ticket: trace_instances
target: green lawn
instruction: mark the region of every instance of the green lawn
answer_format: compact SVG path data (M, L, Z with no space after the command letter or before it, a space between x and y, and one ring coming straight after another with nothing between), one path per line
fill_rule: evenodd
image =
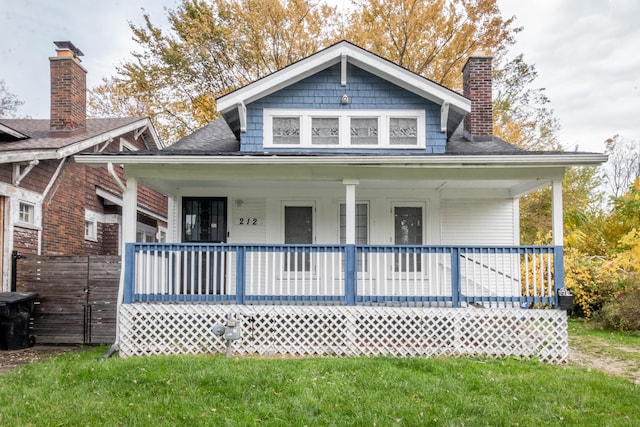
M463 426L526 426L565 425L640 426L640 389L630 381L571 366L554 366L531 361L508 359L333 358L226 358L222 356L169 356L122 359L115 357L102 362L95 361L107 348L92 348L81 352L62 355L46 362L32 364L0 376L0 425L67 426L212 425L248 426L252 425L271 426L419 426L424 425Z

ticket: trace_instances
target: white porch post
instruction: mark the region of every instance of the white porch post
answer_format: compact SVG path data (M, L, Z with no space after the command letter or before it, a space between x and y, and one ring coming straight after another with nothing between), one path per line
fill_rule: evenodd
M346 193L345 213L346 221L346 244L355 244L355 224L356 206L355 187L359 184L359 180L354 180L344 179L343 184L345 185Z
M127 177L126 187L123 195L122 218L122 253L125 254L125 244L137 241L136 240L137 208L137 179L132 177Z
M555 246L563 246L563 215L562 192L562 181L554 180L552 183L552 244Z

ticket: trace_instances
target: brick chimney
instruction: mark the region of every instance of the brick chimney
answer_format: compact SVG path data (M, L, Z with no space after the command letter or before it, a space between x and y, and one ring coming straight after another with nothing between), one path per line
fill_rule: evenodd
M463 92L464 96L470 98L472 102L471 111L464 119L464 136L470 141L482 141L490 140L493 136L492 99L492 56L484 52L476 52L470 56L463 69Z
M57 57L50 57L51 94L50 107L50 132L56 136L67 136L86 130L86 69L82 66L79 57L84 54L69 41L55 41Z

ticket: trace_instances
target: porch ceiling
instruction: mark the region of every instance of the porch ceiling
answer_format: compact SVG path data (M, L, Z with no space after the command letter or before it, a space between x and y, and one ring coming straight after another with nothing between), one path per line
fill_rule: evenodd
M553 180L563 179L564 167L546 168L535 167L473 168L435 168L400 165L382 167L369 165L192 165L188 168L175 165L127 165L127 175L136 177L140 183L168 195L182 194L186 191L210 188L242 188L261 189L284 188L335 188L343 190L342 179L359 179L358 189L412 189L449 191L456 192L466 190L498 191L503 196L517 197L544 186Z

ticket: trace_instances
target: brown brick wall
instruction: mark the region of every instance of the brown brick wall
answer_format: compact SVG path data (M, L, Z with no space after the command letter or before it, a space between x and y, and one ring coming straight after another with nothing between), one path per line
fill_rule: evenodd
M60 56L50 59L51 98L50 103L51 109L50 126L51 132L61 132L82 129L86 128L86 72L79 63L79 59L72 57L63 57Z
M42 210L42 255L114 255L118 253L119 224L98 223L97 243L84 239L84 230L85 208L101 214L121 214L121 207L106 204L96 194L96 187L100 187L122 198L122 193L106 168L93 168L74 162L73 158L68 158L49 193L43 203ZM42 194L59 164L59 160L47 160L34 167L21 183L20 187ZM166 217L167 213L167 198L141 185L138 188L139 203L146 208ZM38 234L37 230L16 227L14 233L14 250L31 254L37 253L37 238ZM1 165L0 170L0 179L11 183L12 175L11 165ZM166 223L158 224L155 219L139 215L139 220L149 225L166 227ZM118 151L120 147L120 138L114 138L105 151ZM146 149L140 139L134 140L132 133L125 136L127 140L141 149ZM116 170L121 179L125 182L121 166L116 166Z
M19 227L14 227L14 241L13 250L17 251L21 254L37 254L38 250L38 231L34 229Z
M85 185L84 172L85 166L77 164L69 160L63 169L50 193L43 203L43 234L42 255L71 255L94 254L99 253L95 243L85 244L84 233L85 202L83 197L79 197L79 189L83 189Z
M464 95L472 100L471 111L464 119L464 126L465 134L475 137L489 137L493 135L492 98L492 57L482 55L470 57L463 70L463 91Z

